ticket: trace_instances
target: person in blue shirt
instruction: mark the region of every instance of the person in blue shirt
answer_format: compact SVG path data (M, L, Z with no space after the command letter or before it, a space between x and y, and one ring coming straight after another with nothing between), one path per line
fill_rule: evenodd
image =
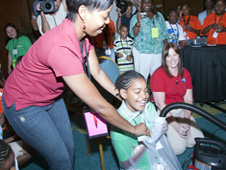
M205 10L202 12L198 14L198 18L201 24L203 25L204 21L204 20L207 16L213 12L214 12L213 4L213 0L204 0L203 4L204 3Z
M123 15L121 12L121 9L119 8L117 8L118 16L118 20L117 18L116 24L117 32L119 32L121 25L126 25L129 29L130 25L130 21L134 14L135 15L138 11L138 9L136 9L136 10L133 14L133 4L132 2L128 2L128 6L126 11ZM140 4L141 3L137 0L135 0L135 2L138 8L139 8ZM130 37L130 34L127 35Z

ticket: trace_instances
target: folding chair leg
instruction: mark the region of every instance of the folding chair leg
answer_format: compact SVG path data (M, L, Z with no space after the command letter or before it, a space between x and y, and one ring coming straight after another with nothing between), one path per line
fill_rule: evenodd
M100 140L100 138L98 138L99 154L100 154L101 165L101 169L104 170L105 170L104 157L103 152L103 148L102 144Z

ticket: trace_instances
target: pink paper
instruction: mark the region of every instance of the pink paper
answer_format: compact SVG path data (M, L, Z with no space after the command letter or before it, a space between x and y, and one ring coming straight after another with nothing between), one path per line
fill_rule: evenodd
M85 114L84 112L84 115L87 127L89 138L92 138L102 136L108 135L108 130L106 122L100 115L99 117L99 114L90 112L86 112ZM94 116L95 115L95 118Z

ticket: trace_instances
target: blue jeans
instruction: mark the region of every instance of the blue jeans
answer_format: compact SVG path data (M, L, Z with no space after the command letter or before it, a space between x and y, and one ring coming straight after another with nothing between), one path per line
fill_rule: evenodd
M69 118L63 99L60 99L49 105L40 107L41 106L32 106L16 111L15 108L16 102L10 107L8 109L3 98L2 100L3 108L6 116L9 122L17 134L37 151L43 156L48 163L51 170L73 170L74 150L74 144L72 132Z

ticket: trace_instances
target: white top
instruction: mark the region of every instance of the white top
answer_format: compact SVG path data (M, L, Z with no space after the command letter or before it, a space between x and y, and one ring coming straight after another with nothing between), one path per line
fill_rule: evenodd
M59 10L54 14L45 14L45 16L49 24L50 28L51 29L58 25L62 23L62 22L66 17L67 13L68 12L64 10L64 7L62 3L61 4ZM37 22L40 34L43 35L44 33L43 34L42 29L41 16L40 14L37 18Z
M170 24L169 21L165 21L168 33L169 33L169 37L168 42L173 42L179 44L179 41L182 41L184 39L184 35L182 26L179 24L178 23L174 24Z

